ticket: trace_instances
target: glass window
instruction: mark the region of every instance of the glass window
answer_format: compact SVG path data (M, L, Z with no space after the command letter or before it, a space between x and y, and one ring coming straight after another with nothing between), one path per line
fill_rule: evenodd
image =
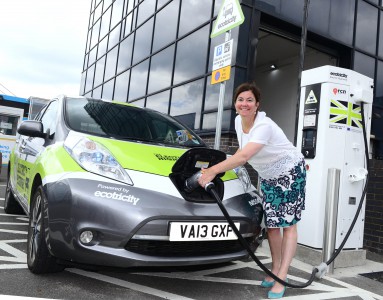
M354 69L355 71L367 76L371 78L374 78L375 66L375 59L371 57L361 53L355 51L354 60Z
M149 81L148 94L165 88L171 86L171 78L173 66L174 54L174 45L173 45L153 56L152 55L149 77Z
M219 11L223 3L223 0L215 0L214 7L214 17L218 16Z
M128 4L127 5L127 12L128 14L131 10L132 12L132 10L134 6L135 0L127 0Z
M151 0L145 0L140 3L138 8L137 25L138 26L141 24L151 16L154 14L155 10L155 1Z
M17 131L17 127L19 119L19 117L15 116L10 116L6 114L0 113L0 136L4 135L15 136L16 136ZM12 150L9 150L9 154L10 152Z
M108 80L110 78L115 76L117 62L118 48L119 47L114 47L109 53L108 51L107 57L105 71L105 77L104 75L105 80Z
M109 8L104 14L102 17L100 33L100 38L103 38L109 31L109 27L111 15L111 9Z
M167 114L168 112L169 103L170 95L170 91L169 90L147 97L146 106L146 107Z
M73 98L68 98L66 102L66 113L65 118L69 127L77 131L122 139L137 139L144 142L170 144L173 146L185 146L189 147L196 146L204 146L203 141L192 132L190 132L181 124L169 116L150 110L103 101L93 99Z
M286 19L300 26L302 25L303 15L304 1L302 0L291 0L287 2L282 0L283 1L279 0L280 4L280 14Z
M91 33L91 30L92 29L88 30L87 37L87 42L85 51L88 52L90 49Z
M206 92L204 106L204 110L217 110L219 101L220 88L220 84L210 84L211 80L211 76L207 77ZM225 93L227 91L226 87L225 89ZM233 77L231 76L230 80Z
M139 107L144 107L145 103L145 98L143 98L141 99L135 100L135 101L130 104L132 104Z
M157 10L158 10L164 5L170 1L168 0L157 0Z
M220 84L213 84L215 85L210 84L211 80L211 76L207 77L206 91L204 107L204 110L217 110L218 108L220 89ZM226 81L225 82L225 89L224 102L223 104L225 108L229 108L232 106L232 102L234 86L234 80L235 76L234 71L236 70L232 67L230 79Z
M97 59L98 59L104 55L106 53L107 49L107 44L108 38L106 37L101 41L100 42L98 48L97 55Z
M177 24L178 20L179 4L179 0L174 0L159 12L157 13L156 17L155 30L153 42L153 52L154 52L168 44L176 40L176 36Z
M120 24L111 31L109 35L108 48L109 49L113 48L120 40L120 34L121 24Z
M88 63L88 59L89 55L87 53L84 57L83 71L85 71L86 67L87 69Z
M356 47L365 51L372 54L376 54L377 25L378 17L378 9L375 7L363 1L359 1L358 4L357 21L356 25L355 42Z
M147 78L148 74L149 58L131 69L131 77L129 91L129 102L137 98L144 96L146 93Z
M182 3L179 30L179 37L180 37L201 25L207 21L209 21L211 17L211 11L212 5L203 1L183 1Z
M117 72L121 72L125 70L131 66L132 48L134 35L131 35L125 39L121 42L119 47L120 47L119 53L118 60Z
M127 95L129 83L130 70L127 71L117 76L116 79L114 94L114 99L119 101L126 102L127 102Z
M331 1L330 15L329 28L329 36L340 41L344 42L345 44L352 45L353 37L354 25L355 3L354 1L348 1L340 3L340 1ZM314 2L317 4L319 2ZM323 21L320 23L324 23Z
M132 19L133 13L130 13L126 18L125 25L125 29L124 36L126 36L130 34L132 30Z
M54 134L56 130L57 118L58 101L51 101L49 105L45 111L43 117L42 115L41 122L43 123L43 127L44 133L48 133L48 129L50 135Z
M379 38L379 42L378 55L383 58L383 11L380 11L380 23Z
M217 113L209 113L203 115L203 124L202 129L207 130L211 130L216 129L217 117ZM222 114L222 129L228 129L230 128L230 124L232 112L231 110L224 110Z
M193 78L200 75L205 74L205 70L207 57L207 49L209 37L209 25L204 27L178 42L175 70L174 79L174 83L179 83Z
M98 86L100 87L95 88L92 93L92 97L95 98L101 98L101 96L102 86Z
M94 21L98 20L100 18L102 10L102 4L103 3L99 4L96 8L94 12Z
M114 0L103 0L104 4L104 8L103 6L104 11L109 8L109 10L111 5Z
M200 129L200 115L202 102L204 83L205 80L201 79L196 81L183 85L173 89L171 104L170 109L170 115L178 118L178 119L182 118L182 121L192 129Z
M311 1L309 6L308 19L308 28L313 31L321 33L326 36L329 36L330 30L330 18L332 6L333 1L318 1L320 2ZM339 16L342 16L342 11L339 13L337 21L341 24L343 24L343 18L340 18ZM351 1L347 1L347 5L351 3ZM346 6L342 2L340 6ZM350 17L354 18L354 13Z
M124 1L122 0L116 0L113 4L112 16L111 21L111 28L113 28L116 24L122 20L122 14Z
M383 61L378 61L377 74L375 85L376 86L375 93L374 105L377 105L383 108Z
M112 79L104 84L102 91L102 97L103 99L107 99L111 100L113 99L114 81L116 80Z
M94 86L97 86L103 83L104 74L105 64L105 57L103 57L103 58L98 61L97 60L95 73L94 80Z
M81 77L81 81L80 86L79 95L83 95L85 88L85 82L86 76L86 72L82 72Z
M89 53L89 62L87 63L92 64L96 61L97 47L93 48Z
M134 64L145 58L150 55L152 37L153 25L153 18L147 22L142 26L138 29L136 30L136 34L134 47L133 60L133 64Z
M92 89L93 85L94 73L95 69L95 65L92 65L92 66L88 68L87 73L86 83L85 87L85 91L88 91Z
M93 26L92 30L92 34L90 48L93 48L96 44L98 42L99 34L100 25L100 21L96 21L98 22Z

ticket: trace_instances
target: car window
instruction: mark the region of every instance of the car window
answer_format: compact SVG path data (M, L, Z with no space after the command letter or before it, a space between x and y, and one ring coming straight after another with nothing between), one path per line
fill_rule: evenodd
M54 134L56 130L57 118L58 101L51 101L45 110L41 118L41 122L43 123L43 128L45 133L47 133L49 129L49 135L50 135Z
M120 139L127 139L151 142L190 146L205 146L202 140L191 131L174 119L168 116L155 111L133 106L99 100L83 98L67 98L65 103L65 121L70 128L76 131Z
M46 107L47 109L48 104L43 107L41 109L37 114L33 117L31 115L29 116L33 118L30 118L31 119L36 120L40 120L41 116L44 114Z

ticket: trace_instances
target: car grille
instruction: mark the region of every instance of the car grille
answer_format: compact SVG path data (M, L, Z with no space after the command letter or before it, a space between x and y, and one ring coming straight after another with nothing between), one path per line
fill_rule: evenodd
M169 257L172 256L180 257L193 256L204 256L226 254L240 251L244 249L238 240L210 241L200 241L178 242L163 241L143 240L130 240L125 247L126 250L136 253L145 255ZM250 245L254 240L253 236L245 239Z

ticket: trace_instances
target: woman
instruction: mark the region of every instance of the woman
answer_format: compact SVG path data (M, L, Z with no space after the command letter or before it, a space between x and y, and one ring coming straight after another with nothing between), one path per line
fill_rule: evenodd
M297 241L297 223L301 218L301 213L304 208L306 175L305 164L303 156L291 143L278 125L266 116L265 112L258 111L261 97L260 91L254 83L243 83L235 90L234 103L238 115L235 120L235 126L239 147L238 151L226 160L207 169L202 169L202 174L198 181L203 188L207 182L212 181L217 174L233 169L248 162L258 173L261 181L261 187L266 224L272 260L271 272L283 280L287 279L288 270L296 251ZM271 288L267 295L269 299L283 298L285 287L268 276L262 281L261 286Z

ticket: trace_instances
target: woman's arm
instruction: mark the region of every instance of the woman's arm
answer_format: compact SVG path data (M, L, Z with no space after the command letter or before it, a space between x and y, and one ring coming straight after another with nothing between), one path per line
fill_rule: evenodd
M242 150L238 150L235 154L223 161L211 167L206 169L202 169L202 174L198 180L199 184L203 187L209 182L213 180L217 174L230 170L243 165L265 145L259 143L249 142Z

